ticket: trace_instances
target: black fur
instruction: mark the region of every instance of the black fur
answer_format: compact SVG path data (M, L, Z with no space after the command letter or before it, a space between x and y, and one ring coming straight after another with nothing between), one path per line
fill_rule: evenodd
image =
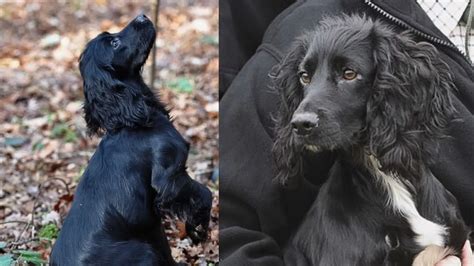
M203 185L191 179L186 171L186 163L189 145L172 125L167 111L141 78L140 72L155 40L155 30L152 23L143 15L136 18L120 32L115 34L103 33L99 35L88 44L80 59L80 69L84 82L85 101L84 105L85 117L90 134L99 134L104 136L84 173L76 191L72 207L64 223L51 255L51 265L176 265L160 221L164 212L170 212L185 220L187 229L195 241L205 239L209 221L212 197L209 190Z
M336 154L337 160L310 211L290 244L290 249L300 252L313 265L409 265L415 255L424 249L413 240L415 236L405 217L387 207L387 193L380 185L367 161L370 155L378 160L381 171L398 176L398 180L407 186L411 193L419 213L426 219L450 227L445 243L459 252L469 233L459 213L456 200L430 173L429 165L436 157L438 140L446 136L447 125L455 118L456 112L451 102L452 83L447 65L440 60L436 49L429 43L416 41L407 33L398 33L380 21L358 16L341 16L324 19L317 29L300 37L279 67L275 80L275 87L281 99L276 119L276 135L273 150L277 170L276 181L290 188L299 185L303 177L312 175L305 172L304 157L315 151L331 151ZM355 70L357 78L349 80L343 78L344 69ZM304 71L312 79L305 85L299 80ZM385 236L399 245L392 247L386 243Z

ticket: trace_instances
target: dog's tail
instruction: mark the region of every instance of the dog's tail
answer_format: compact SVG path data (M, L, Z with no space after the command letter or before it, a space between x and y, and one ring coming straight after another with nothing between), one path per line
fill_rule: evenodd
M442 247L434 245L431 245L427 247L416 256L414 260L412 265L415 266L433 266L440 261L446 257L452 255L456 255L456 252L453 248L449 247Z

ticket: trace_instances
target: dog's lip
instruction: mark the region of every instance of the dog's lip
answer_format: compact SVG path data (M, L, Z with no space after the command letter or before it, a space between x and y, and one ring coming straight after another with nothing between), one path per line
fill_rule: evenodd
M319 132L313 132L312 134L304 136L296 135L297 139L298 146L302 147L307 150L312 151L319 151L317 152L324 150L324 145L321 145L324 143L333 140L338 134L338 132L322 133L318 131Z

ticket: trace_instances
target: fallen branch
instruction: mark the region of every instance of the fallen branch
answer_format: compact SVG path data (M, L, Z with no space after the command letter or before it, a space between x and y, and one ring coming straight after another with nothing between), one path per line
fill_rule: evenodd
M12 220L10 221L8 221L0 222L0 225L15 223L24 224L28 224L29 222L24 221Z
M152 90L154 89L154 84L156 73L155 75L156 69L156 58L157 50L156 45L154 45L152 51L151 62L150 79L150 83L149 85ZM160 0L156 0L153 12L153 17L152 19L155 26L157 33L159 29L158 21L160 4Z
M53 180L60 181L60 184L61 182L64 186L66 190L67 194L70 194L70 190L69 186L66 181L60 178L54 177L49 177L47 181L51 181Z
M28 238L30 239L21 240L23 241L12 242L8 244L8 249L15 249L19 246L27 243L38 241L41 239L39 238Z
M34 220L35 216L34 214L35 212L38 199L42 191L42 184L39 184L38 189L38 193L36 194L34 198L30 221L26 224L15 241L14 243L20 242L21 239L25 231L31 226L35 227L34 226ZM10 246L19 246L13 244Z

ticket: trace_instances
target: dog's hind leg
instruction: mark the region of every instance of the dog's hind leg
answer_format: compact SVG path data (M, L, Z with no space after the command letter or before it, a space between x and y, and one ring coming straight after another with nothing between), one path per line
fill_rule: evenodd
M129 241L117 242L111 242L106 245L96 245L88 251L87 257L82 260L82 264L87 265L137 265L141 266L170 265L176 265L173 259L169 258L164 254L168 253L160 250L156 250L151 244L134 240Z
M150 228L131 226L115 209L111 210L110 209L105 212L102 226L102 230L94 234L91 240L92 245L88 247L81 261L85 265L138 265L142 266L155 265L177 265L172 257L170 248L159 216L158 215Z

